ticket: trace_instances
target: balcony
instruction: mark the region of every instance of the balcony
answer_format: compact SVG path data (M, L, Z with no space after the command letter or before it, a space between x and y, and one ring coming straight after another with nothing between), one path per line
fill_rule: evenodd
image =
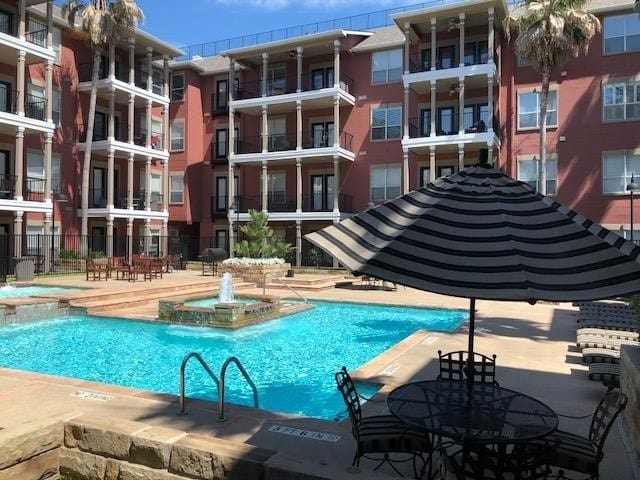
M290 75L277 79L267 81L266 88L266 96L275 96L294 93L297 92L298 79L297 75ZM263 93L263 83L261 79L257 81L245 82L240 84L235 93L234 100L240 100L261 97ZM334 87L333 81L325 81L313 83L307 75L303 75L301 79L301 91L303 92L320 90ZM345 74L341 74L339 85L341 89L348 93L353 92L353 80Z
M461 77L468 77L497 76L497 70L498 56L494 52L494 57L493 62L489 63L489 57L485 50L481 52L476 52L464 56L464 65L460 67L459 59L455 56L440 57L436 59L435 69L431 70L431 56L424 53L414 53L409 56L409 73L403 75L403 79L405 86L418 83L449 79L457 79ZM476 85L470 85L470 87L480 86L480 82Z
M302 194L302 213L317 212L333 212L333 194L321 193L316 194ZM274 193L268 195L267 202L267 209L269 213L296 213L297 207L297 196L294 194ZM250 210L262 210L262 195L256 196L241 196L238 203L240 213L246 213ZM352 196L339 193L339 212L352 213Z
M168 158L169 154L164 148L164 136L160 133L153 133L151 137L150 149L147 146L147 130L139 127L134 129L134 134L133 143L129 143L127 128L116 128L113 142L109 141L106 129L103 125L98 129L94 128L94 132L92 142L92 151L106 154L110 148L114 149L117 157L126 157L131 153L141 156L150 156L161 159ZM79 142L81 151L86 148L88 126L86 123L79 126Z
M55 54L54 50L47 46L47 39L48 33L47 26L33 17L27 16L25 39L19 38L16 32L17 16L7 13L4 11L0 11L0 44L15 50L24 51L26 55L25 60L28 65L41 62L44 60L55 60ZM9 55L3 55L3 63L15 66L17 63L17 55L13 54Z
M107 209L107 192L106 188L93 188L89 190L89 209ZM145 200L145 192L142 190L133 193L133 210L138 211L146 211ZM163 195L159 193L151 192L151 206L150 210L153 212L163 212ZM128 199L126 194L121 194L117 191L114 191L114 209L127 210Z
M465 144L469 146L482 147L489 145L499 145L499 139L497 135L499 124L495 116L493 122L493 131L489 131L486 124L487 118L482 116L479 118L470 112L465 112L464 126L465 130L461 135L458 129L458 116L448 117L443 123L442 119L436 119L436 135L431 136L430 117L417 117L409 119L409 137L402 140L402 145L419 153L427 153L427 147L447 146L453 144Z
M26 177L23 180L23 200L30 201L41 202L44 200L45 182L44 178ZM0 199L5 200L11 200L15 199L17 181L17 177L14 175L0 175Z
M40 96L25 94L24 103L24 113L26 117L37 120L45 121L46 105L46 99ZM5 88L3 87L0 91L0 112L15 114L17 114L18 96L19 92L17 90Z
M39 46L45 48L47 47L47 43L48 31L47 25L37 21L30 17L26 25L28 26L29 30L25 34L25 39L29 42Z

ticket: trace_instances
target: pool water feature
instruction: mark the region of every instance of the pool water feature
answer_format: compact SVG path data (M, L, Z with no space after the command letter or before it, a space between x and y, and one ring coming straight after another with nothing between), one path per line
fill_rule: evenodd
M44 286L23 286L5 285L0 288L0 299L9 298L22 297L48 295L58 293L71 291L72 289L64 287Z
M210 297L206 298L186 301L185 305L189 306L198 307L215 307L216 303L221 303L218 297ZM234 303L239 303L247 305L257 303L261 300L257 298L243 297L239 297L235 296L233 302Z
M108 383L173 394L178 394L178 376L181 360L191 351L199 352L216 373L229 355L238 357L257 386L261 409L332 419L344 412L345 406L334 384L334 373L344 365L350 370L354 370L417 330L453 331L468 317L464 311L382 306L342 303L318 302L315 309L234 331L92 317L66 317L38 323L15 325L0 328L0 366L5 367ZM188 366L186 374L186 396L215 400L217 392L212 381L195 362ZM226 398L229 403L252 405L252 392L237 371L232 368L228 370Z

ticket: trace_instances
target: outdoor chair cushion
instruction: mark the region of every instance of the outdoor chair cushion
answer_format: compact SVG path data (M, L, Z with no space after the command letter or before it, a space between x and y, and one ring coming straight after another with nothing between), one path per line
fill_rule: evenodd
M637 331L638 328L638 324L635 319L631 320L609 320L597 318L585 318L581 319L579 318L577 322L577 328L589 327L600 328L604 328L610 330Z
M592 335L585 335L587 334L577 337L577 345L580 349L589 348L602 348L614 350L618 350L619 351L622 345L638 345L639 341L623 338L613 338L608 336Z
M589 365L589 372L588 376L590 380L601 381L604 385L619 388L620 384L620 364L600 363L593 363Z
M619 363L620 355L620 351L606 348L595 348L590 347L582 349L582 355L583 363L588 365L595 363L610 363L615 364Z
M598 468L597 447L593 442L586 438L561 430L559 430L541 439L531 441L527 443L527 451L532 455L537 457L543 462L561 468L589 474L597 474Z
M380 415L382 416L363 417L361 421L359 429L360 449L361 454L385 452L394 453L430 452L431 448L431 443L426 433L409 427L401 422L395 417L391 415Z
M598 335L612 338L616 338L637 340L639 337L638 332L609 329L605 327L587 327L579 326L576 333L579 338L582 335Z

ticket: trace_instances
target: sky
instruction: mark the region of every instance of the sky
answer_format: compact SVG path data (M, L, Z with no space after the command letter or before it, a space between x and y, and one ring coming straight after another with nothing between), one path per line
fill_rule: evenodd
M176 8L176 2L168 0L136 0L146 17L142 28L152 34L178 47L215 41L277 29L383 10L400 6L417 4L421 0L184 0L177 2L180 8ZM379 14L371 16L372 22L379 22L383 15Z

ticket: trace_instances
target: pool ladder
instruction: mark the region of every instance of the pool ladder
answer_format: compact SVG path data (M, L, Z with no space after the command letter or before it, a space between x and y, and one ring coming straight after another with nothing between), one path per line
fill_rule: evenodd
M266 280L269 275L274 279L280 283L301 299L304 303L308 303L307 299L287 283L280 277L275 276L273 273L268 272L264 274L263 292L263 296L267 295L266 294Z
M186 409L185 386L185 372L187 364L192 358L196 359L214 382L218 390L218 421L222 422L226 420L224 416L225 398L225 379L228 366L232 363L234 363L253 391L254 408L259 408L258 393L256 386L239 360L233 356L226 359L222 366L219 380L198 352L191 352L184 357L180 369L180 385L179 408L179 415L183 415L187 414Z

